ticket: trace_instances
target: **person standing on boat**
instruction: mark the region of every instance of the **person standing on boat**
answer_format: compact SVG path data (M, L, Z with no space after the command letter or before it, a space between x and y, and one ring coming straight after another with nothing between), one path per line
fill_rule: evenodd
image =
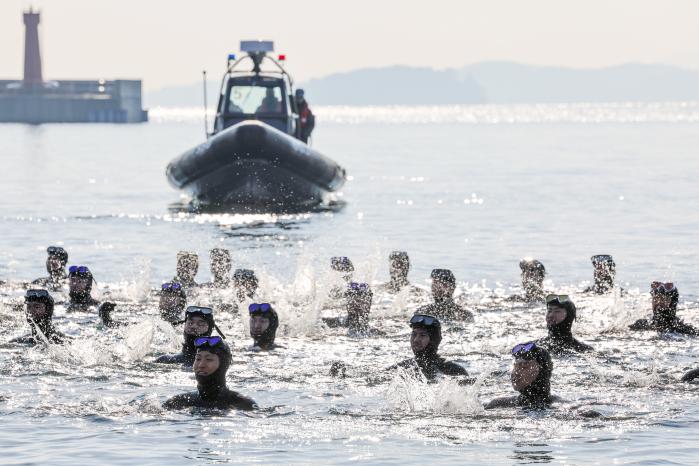
M308 140L315 126L315 117L311 111L307 101L305 99L305 93L303 89L297 89L295 92L295 98L299 117L300 133L299 139L305 143L308 143Z

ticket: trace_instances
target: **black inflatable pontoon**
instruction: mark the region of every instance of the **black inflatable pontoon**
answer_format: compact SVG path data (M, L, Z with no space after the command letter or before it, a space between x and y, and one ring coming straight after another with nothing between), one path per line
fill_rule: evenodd
M248 54L236 61L234 56L229 56L229 66L223 80L214 129L206 141L170 162L166 171L169 182L176 188L186 190L198 206L206 208L231 208L251 212L279 212L305 210L332 203L333 193L343 185L346 179L345 170L336 163L297 138L300 133L299 118L296 111L291 78L277 61L266 55L274 48L271 42L248 41L241 43L241 49ZM242 60L250 58L253 63L253 71L237 72L236 67ZM261 71L260 66L265 59L276 65L277 71Z

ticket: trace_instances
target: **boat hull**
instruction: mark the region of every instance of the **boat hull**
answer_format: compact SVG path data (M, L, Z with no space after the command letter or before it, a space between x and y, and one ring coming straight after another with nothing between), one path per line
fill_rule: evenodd
M220 132L204 143L184 153L169 164L166 171L167 178L174 187L188 192L199 206L211 208L232 207L251 212L272 212L305 210L324 205L332 201L333 192L341 188L346 179L345 170L332 160L300 141L260 121L252 120L239 123Z

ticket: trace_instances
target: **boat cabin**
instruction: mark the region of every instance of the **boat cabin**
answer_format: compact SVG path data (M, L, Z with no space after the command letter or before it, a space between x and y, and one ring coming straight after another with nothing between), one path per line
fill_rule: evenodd
M298 137L298 119L293 92L293 81L278 61L266 54L274 48L270 41L242 41L240 50L249 53L231 64L235 57L229 55L229 66L222 83L214 130L214 134L224 129L246 120L259 120L289 135ZM251 59L253 66L252 70L241 71L236 68L245 59ZM275 65L273 70L262 70L263 63Z

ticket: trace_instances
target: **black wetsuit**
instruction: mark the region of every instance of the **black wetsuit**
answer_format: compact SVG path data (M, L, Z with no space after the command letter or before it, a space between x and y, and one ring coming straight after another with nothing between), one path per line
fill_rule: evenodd
M451 376L461 376L468 377L468 373L466 369L456 363L446 360L438 355L437 352L428 347L425 351L416 354L414 358L407 359L386 369L387 370L394 370L398 368L402 368L408 370L412 370L416 374L420 372L429 380L433 380L440 374Z
M236 409L249 411L257 408L256 403L251 399L231 390L224 386L218 389L211 387L204 387L198 386L198 391L185 394L176 395L165 402L162 406L167 409L182 409L192 407L214 409Z
M676 316L676 307L669 309L660 309L654 310L654 315L650 320L646 319L642 319L638 320L628 328L632 330L652 330L662 332L672 332L695 336L699 335L699 331L691 325L684 323L681 319Z
M174 396L164 403L163 407L167 409L180 409L192 407L214 409L226 409L253 410L258 407L253 400L227 388L226 383L226 374L231 362L230 350L220 351L221 348L206 349L219 355L219 368L213 373L207 376L196 375L197 385L197 391Z
M614 289L614 283L613 279L608 279L604 280L595 280L593 285L583 290L583 293L592 293L601 295L606 294L610 292Z
M160 315L163 320L169 323L174 326L176 326L182 323L181 315L182 316L183 309L169 309L159 308Z
M409 281L406 277L402 277L392 278L388 282L384 284L382 288L391 293L397 293L401 291L404 287L411 286Z
M473 321L473 315L471 312L464 309L454 302L453 298L449 297L438 300L436 300L432 303L423 307L424 309L422 313L433 315L439 318L450 319L456 319L469 322Z
M566 306L566 318L558 324L548 326L548 336L537 341L537 345L544 347L550 352L554 354L560 354L568 352L580 352L593 351L592 347L574 338L572 334L572 325L576 317L576 310L574 306Z
M225 289L232 287L232 280L225 276L223 280L218 280L214 279L213 281L205 283L201 285L202 288Z
M64 284L65 284L67 279L67 275L64 270L61 270L59 274L54 275L50 275L47 277L43 277L36 279L31 283L34 285L38 285L54 291L61 289Z
M56 330L50 319L41 320L35 323L28 319L31 331L31 335L17 338L11 340L10 343L17 343L30 345L34 345L47 341L52 344L63 344L67 338L64 334ZM43 334L43 337L39 334Z
M66 312L86 312L89 307L98 305L100 302L92 298L90 294L91 292L91 286L87 291L83 291L79 292L71 291L69 292L70 300L69 304L66 309Z
M532 409L544 409L549 407L553 402L561 400L560 398L551 394L550 381L553 368L553 364L545 349L537 347L535 356L532 359L536 360L540 367L539 373L536 379L527 387L520 391L518 396L497 398L486 404L484 409L491 409L513 407L522 407Z

